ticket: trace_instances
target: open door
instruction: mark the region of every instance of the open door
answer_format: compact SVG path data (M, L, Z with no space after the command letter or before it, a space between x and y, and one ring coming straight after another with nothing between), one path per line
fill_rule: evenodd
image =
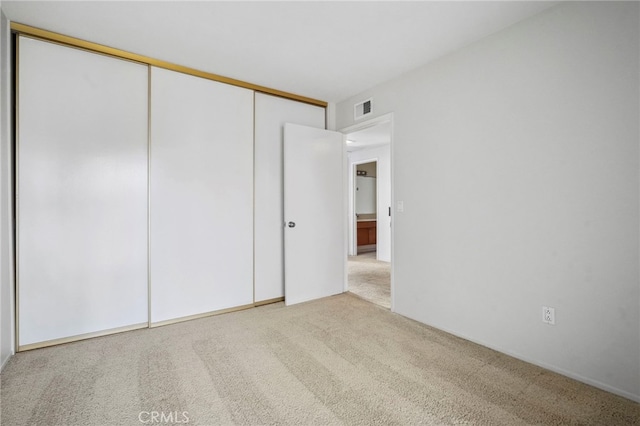
M284 208L285 226L284 237L285 304L290 305L344 292L346 251L345 236L345 185L344 181L345 159L345 151L342 133L287 123L284 128Z

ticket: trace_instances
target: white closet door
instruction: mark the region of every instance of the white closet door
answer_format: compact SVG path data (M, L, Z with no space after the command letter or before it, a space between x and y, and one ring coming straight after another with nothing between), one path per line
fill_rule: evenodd
M19 45L17 177L18 345L22 350L27 345L42 345L87 334L99 334L126 328L147 326L148 316L147 243L147 138L148 67L139 64L32 39L20 37Z
M155 323L204 314L214 311L253 303L253 91L167 70L152 68L151 87L152 130L150 171L151 197L150 211L151 253L151 322Z
M283 129L286 122L325 129L325 108L260 93L256 93L255 98L255 301L257 302L284 297L283 222Z

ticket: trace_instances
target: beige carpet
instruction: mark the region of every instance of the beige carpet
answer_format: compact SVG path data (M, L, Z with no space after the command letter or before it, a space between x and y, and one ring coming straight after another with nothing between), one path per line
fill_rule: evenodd
M376 260L376 253L372 252L348 257L348 281L349 291L366 300L387 308L391 307L390 298L390 263Z
M169 424L169 415L174 424L205 425L457 425L462 424L485 425L639 425L640 405L424 326L347 293L286 308L282 303L153 329L147 329L16 354L0 376L2 424L8 426L31 425L113 425Z

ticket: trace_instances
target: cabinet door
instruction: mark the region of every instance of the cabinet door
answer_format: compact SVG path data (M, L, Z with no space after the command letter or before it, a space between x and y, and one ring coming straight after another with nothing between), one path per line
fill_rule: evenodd
M255 98L255 302L284 297L283 242L283 130L285 122L294 123L319 128L325 128L325 109L315 106L259 93L256 93Z
M373 227L369 228L369 232L368 237L369 244L376 244L376 238L377 230L375 224Z
M17 215L18 349L76 339L84 335L103 334L125 328L146 327L148 318L147 231L148 68L143 65L19 36L17 143Z
M357 231L357 245L359 246L366 245L370 244L369 239L370 238L369 233L369 228L358 228Z
M151 322L155 324L253 303L253 91L163 69L152 68L151 87L152 130L150 171L151 293Z

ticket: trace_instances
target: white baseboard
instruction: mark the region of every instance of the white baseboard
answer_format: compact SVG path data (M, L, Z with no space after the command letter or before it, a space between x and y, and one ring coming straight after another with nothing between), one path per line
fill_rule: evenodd
M7 359L2 360L1 364L0 365L0 372L2 372L2 371L10 359L11 359L12 355L13 354L8 354L10 355L5 358Z
M628 399L632 401L640 403L640 396L614 387L601 382L561 368L556 366L532 359L507 349L488 344L479 340L470 338L470 337L436 325L425 323L415 318L410 317L394 311L394 312L428 326L443 331L452 335L480 345L507 355L520 360L559 374L602 390Z

